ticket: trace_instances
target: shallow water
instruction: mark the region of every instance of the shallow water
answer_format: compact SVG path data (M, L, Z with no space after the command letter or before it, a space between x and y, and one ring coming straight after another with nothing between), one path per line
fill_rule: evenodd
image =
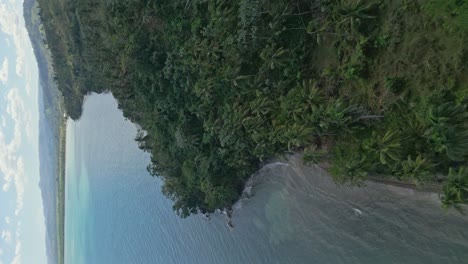
M303 166L298 157L291 157L285 162L278 162L264 166L253 178L252 197L237 204L233 217L234 230L228 229L224 215L218 214L207 220L200 215L181 220L171 209L171 203L160 193L161 181L147 174L146 167L149 162L149 155L139 150L133 139L136 135L136 127L124 119L113 97L109 94L89 96L85 102L83 115L79 122L69 121L67 133L67 164L65 257L67 264L81 263L92 264L123 263L207 263L432 263L468 263L468 217L454 212L444 213L441 209L436 195L368 182L365 188L337 187L321 169Z

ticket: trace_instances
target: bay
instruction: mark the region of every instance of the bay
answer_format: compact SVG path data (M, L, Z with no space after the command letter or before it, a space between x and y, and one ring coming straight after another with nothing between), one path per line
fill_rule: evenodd
M465 263L468 259L468 217L452 211L445 213L440 207L437 195L370 182L363 188L336 186L322 169L303 166L299 157L291 156L286 160L265 165L252 179L253 185L250 196L236 204L232 220L234 225L232 229L226 225L226 216L220 213L213 215L209 220L199 214L182 220L172 211L171 202L161 194L161 180L150 176L146 170L150 160L149 154L140 150L134 140L138 128L124 118L111 94L91 94L85 101L83 115L79 121L67 121L65 244L65 259L67 264L192 263L196 264L225 263L456 263Z

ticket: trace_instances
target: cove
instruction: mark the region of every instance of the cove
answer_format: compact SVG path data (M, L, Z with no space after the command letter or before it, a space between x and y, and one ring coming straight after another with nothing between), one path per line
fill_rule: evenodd
M172 204L161 192L161 180L150 176L146 169L150 161L149 154L140 150L134 140L137 132L136 126L124 118L111 94L91 94L85 101L81 120L67 122L66 175L65 252L65 261L70 264L145 263L229 263L455 263L462 263L468 259L468 217L452 212L444 213L435 195L370 182L365 188L336 186L322 169L305 167L296 156L286 161L266 165L253 178L252 196L237 203L233 216L234 229L227 228L225 215L215 214L209 220L198 215L183 219L179 218L172 209Z

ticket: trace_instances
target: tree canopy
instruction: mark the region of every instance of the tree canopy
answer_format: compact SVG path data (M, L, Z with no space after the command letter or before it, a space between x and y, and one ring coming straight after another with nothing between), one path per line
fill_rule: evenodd
M105 1L83 0L70 1L52 0L39 0L48 43L53 53L57 84L64 96L68 115L74 119L80 118L83 97L90 92L111 91L117 99L125 117L140 125L141 130L135 138L140 148L151 153L150 173L164 179L163 193L174 201L174 208L182 217L198 212L208 213L228 207L237 199L247 178L255 171L261 161L285 152L304 149L309 161L331 160L330 170L337 182L359 184L370 174L387 175L420 183L443 180L449 169L466 165L468 153L467 76L468 50L466 46L468 3L461 1L430 0L426 1L302 0L212 0L109 0Z

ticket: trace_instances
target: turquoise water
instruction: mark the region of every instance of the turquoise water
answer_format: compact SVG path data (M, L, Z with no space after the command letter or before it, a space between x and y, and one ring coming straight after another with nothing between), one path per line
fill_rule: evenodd
M124 119L113 97L108 95L90 95L85 102L83 116L78 122L69 121L67 133L65 256L67 264L84 263L88 264L173 263L215 264L222 263L266 263L468 263L468 217L452 212L445 214L441 209L436 195L420 193L409 190L369 182L366 188L336 187L322 169L304 167L298 157L290 157L287 162L278 162L265 166L252 179L251 198L242 200L236 207L233 218L234 229L227 228L225 216L221 214L213 215L209 220L199 215L180 220L171 209L171 203L160 193L161 183L159 179L149 176L145 168L149 162L149 155L139 150L134 140L138 128Z

